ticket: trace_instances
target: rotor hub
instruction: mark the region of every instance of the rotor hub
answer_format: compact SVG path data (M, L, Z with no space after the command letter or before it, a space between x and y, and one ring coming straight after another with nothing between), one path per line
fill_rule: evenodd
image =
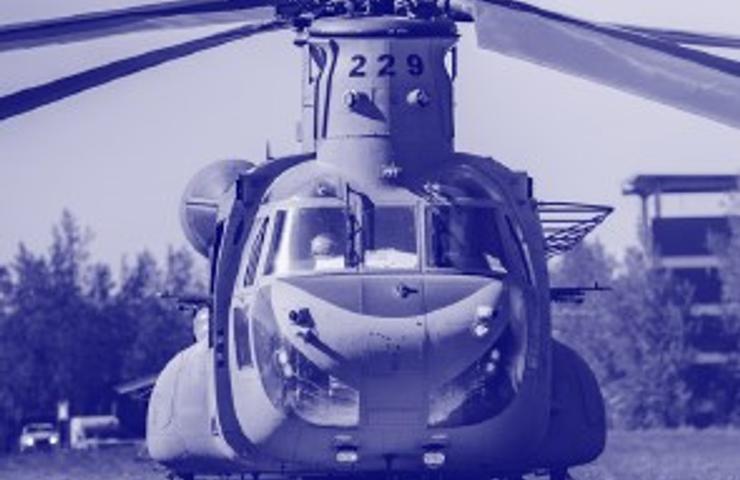
M440 18L431 20L414 18L405 18L387 15L389 16L373 16L348 18L328 18L315 21L309 29L309 36L317 38L335 37L384 38L432 38L436 37L457 38L457 30L455 22L448 19Z

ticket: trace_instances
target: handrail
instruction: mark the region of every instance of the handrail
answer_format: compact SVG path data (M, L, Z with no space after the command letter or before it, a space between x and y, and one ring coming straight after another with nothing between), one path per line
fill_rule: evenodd
M562 254L572 249L612 213L614 207L603 205L558 201L556 202L538 202L537 209L545 240L545 251L547 259Z

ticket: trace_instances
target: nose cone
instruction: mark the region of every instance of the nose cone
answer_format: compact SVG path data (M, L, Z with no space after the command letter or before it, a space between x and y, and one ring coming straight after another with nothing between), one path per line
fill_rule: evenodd
M504 287L501 280L479 277L443 275L438 278L420 274L415 276L319 276L278 280L260 290L259 307L254 309L254 321L281 338L271 343L294 362L278 391L294 399L286 404L302 421L321 426L359 427L357 440L362 444L363 455L381 459L386 452L403 452L414 457L428 437L434 394L445 384L475 363L494 343L506 324L506 315L498 305ZM303 377L310 377L311 383L326 385L309 400L303 393ZM270 375L270 362L263 360L260 367L263 378ZM482 320L486 322L484 334L476 333L475 325ZM339 401L344 396L350 401Z
M388 376L407 373L427 377L432 385L444 382L475 360L494 342L506 324L507 316L499 301L503 288L502 282L496 279L447 275L443 277L420 276L403 278L396 276L354 277L308 277L275 282L271 287L269 299L278 328L294 347L319 367L350 381L358 381L364 376Z
M359 277L332 279L324 277L275 282L271 289L270 299L276 322L286 338L304 355L319 367L355 384L367 375L389 375L403 371L422 372L424 363L425 317L421 283L407 280L402 283L415 293L397 291L397 279L380 284L376 281L363 282ZM308 319L304 322L296 321L298 314Z

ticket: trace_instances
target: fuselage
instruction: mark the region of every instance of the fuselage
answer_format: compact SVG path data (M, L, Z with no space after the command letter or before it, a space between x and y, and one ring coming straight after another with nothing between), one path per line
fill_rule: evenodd
M426 448L437 446L445 450L450 465L466 466L475 459L500 465L506 459L515 461L543 436L546 424L549 381L547 341L548 321L540 286L546 285L541 266L533 264L529 244L521 245L525 227L536 228L529 204L529 219L511 205L511 196L490 173L488 182L448 172L445 179L431 177L415 192L413 186L365 185L334 174L332 167L316 161L303 164L275 180L267 203L257 212L254 229L244 248L232 295L230 351L231 378L239 424L247 437L275 457L305 465L336 468L336 451L344 447L356 449L364 468L383 469L388 458L393 458L394 468L418 468ZM332 238L332 252L311 252L325 236ZM481 454L498 443L499 456ZM449 191L458 195L450 202Z
M197 247L207 245L212 267L210 322L207 335L171 362L158 380L150 406L147 441L153 457L180 472L270 472L322 476L334 472L422 471L439 467L474 477L586 462L603 449L603 406L589 370L572 351L552 345L550 326L550 297L543 238L529 177L488 158L453 151L452 84L456 72L454 23L447 20L421 20L380 17L319 21L304 40L303 155L272 161L244 171L204 218L200 198L191 202L195 213L185 232ZM552 377L556 362L567 376L556 389ZM560 432L574 435L566 448L555 436ZM202 218L212 222L212 229L200 229Z

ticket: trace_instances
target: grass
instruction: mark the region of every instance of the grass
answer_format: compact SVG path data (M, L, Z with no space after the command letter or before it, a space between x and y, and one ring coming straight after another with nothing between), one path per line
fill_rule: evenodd
M740 480L740 430L711 430L697 431L688 429L673 431L662 430L639 432L610 432L606 453L593 464L572 469L573 476L578 480ZM0 480L162 480L166 478L164 470L146 459L133 446L92 451L67 451L8 455L0 457Z
M610 432L605 453L593 464L573 469L573 476L579 480L740 480L740 430L705 430L701 431L686 429L672 431L662 430L635 432Z
M140 448L129 446L85 451L61 450L50 452L31 452L0 457L0 480L166 480L166 471L141 454Z

